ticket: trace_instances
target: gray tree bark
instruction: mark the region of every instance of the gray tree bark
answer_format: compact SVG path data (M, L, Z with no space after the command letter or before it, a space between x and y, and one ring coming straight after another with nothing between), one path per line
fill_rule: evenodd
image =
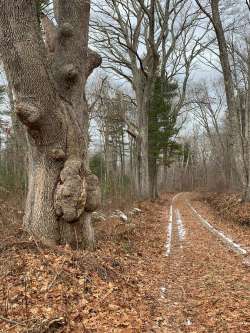
M88 76L100 63L100 57L88 51L88 33L90 5L88 0L57 1L57 27L53 27L52 22L47 21L49 29L45 29L46 37L46 49L42 37L41 30L37 16L35 0L0 0L0 53L13 90L15 95L15 113L24 126L28 140L28 191L24 221L24 226L30 233L43 242L51 246L68 243L73 246L80 246L86 244L86 230L90 230L89 214L98 207L100 199L100 192L97 178L89 171L87 154L88 142L88 114L87 105L84 95L84 89ZM92 231L88 232L92 247L94 247Z
M244 192L243 199L245 201L249 202L250 200L250 38L248 41L248 48L247 63L248 79L247 77L248 83L248 89L246 93L247 94L246 109L246 121L247 139L247 149L246 153L247 165L247 181L247 185Z

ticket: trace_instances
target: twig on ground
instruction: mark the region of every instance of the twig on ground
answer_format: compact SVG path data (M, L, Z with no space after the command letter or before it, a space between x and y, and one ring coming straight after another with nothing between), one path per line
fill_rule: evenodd
M26 326L25 324L21 322L17 322L17 321L6 318L0 315L0 320L3 321L8 322L6 323L12 324L16 326Z
M51 282L46 289L46 292L48 292L53 286L57 279L60 275L62 273L65 262L67 258L63 258L65 259L63 261L60 269L56 274Z
M99 304L101 304L108 296L112 294L113 290L112 288L111 290L110 290L98 301L96 305Z

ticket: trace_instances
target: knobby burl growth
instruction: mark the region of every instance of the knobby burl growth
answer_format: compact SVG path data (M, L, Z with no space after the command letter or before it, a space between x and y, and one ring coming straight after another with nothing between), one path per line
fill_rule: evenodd
M32 234L45 243L51 245L68 243L74 246L88 245L94 249L94 236L90 217L92 212L98 207L100 200L100 192L98 180L90 171L88 163L88 110L84 92L87 79L94 69L101 64L101 57L95 52L88 49L88 34L90 3L86 0L54 0L56 25L45 15L38 19L37 7L35 2L31 0L0 0L0 52L9 81L8 83L15 97L15 112L26 129L28 150L28 191L24 223L26 229Z
M92 212L96 210L100 204L101 194L98 179L95 175L91 174L91 173L85 177L81 175L81 160L74 159L70 159L65 162L63 169L60 174L60 180L57 186L55 193L55 205L56 213L58 217L62 217L65 221L70 223L76 221L83 214L84 210L88 212Z

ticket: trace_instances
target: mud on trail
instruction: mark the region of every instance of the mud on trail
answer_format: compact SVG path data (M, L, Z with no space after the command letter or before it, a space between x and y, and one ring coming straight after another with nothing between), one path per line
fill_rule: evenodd
M236 228L230 227L218 220L212 209L191 194L180 194L172 201L173 195L166 195L158 203L145 202L140 204L143 213L135 216L131 222L136 226L130 233L117 232L120 226L116 220L109 220L97 224L98 249L95 253L74 251L66 247L52 250L44 247L30 239L20 227L21 213L12 209L5 200L0 202L0 284L0 332L27 332L31 333L70 332L116 332L120 333L145 332L171 332L215 333L219 332L242 333L250 331L250 277L249 267L243 263L243 257L235 253L202 225L185 200L190 200L193 207L216 228L231 236L235 242L249 246L248 229L243 232L240 226Z

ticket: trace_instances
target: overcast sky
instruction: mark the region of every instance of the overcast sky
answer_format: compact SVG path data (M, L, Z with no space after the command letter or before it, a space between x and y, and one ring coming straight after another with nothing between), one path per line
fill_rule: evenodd
M233 20L240 28L240 25L250 19L250 13L246 5L245 0L221 0L221 3L224 7L223 12L224 24L231 23ZM215 80L218 80L221 76L220 72L213 68L209 65L204 62L204 59L197 60L191 76L190 82L196 82L194 83L205 81L209 83ZM130 85L125 81L109 73L110 80L114 86L125 91L127 93L132 94L132 90ZM205 57L212 60L215 65L215 67L220 68L219 62L217 57L209 51L205 53ZM92 83L100 76L106 75L108 74L101 69L99 69L91 76L90 80ZM245 25L244 30L242 27L242 32L250 34L250 25ZM4 76L2 71L0 77L0 84L4 84ZM190 125L188 121L187 125L188 129ZM214 49L216 52L216 47ZM178 78L181 80L181 77ZM227 6L231 5L231 7Z

